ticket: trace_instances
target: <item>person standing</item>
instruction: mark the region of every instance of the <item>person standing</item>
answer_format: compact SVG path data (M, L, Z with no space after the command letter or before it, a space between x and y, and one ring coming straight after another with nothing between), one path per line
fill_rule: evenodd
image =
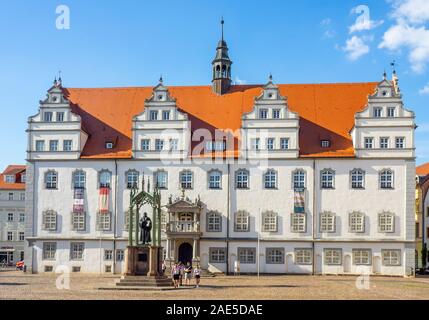
M199 288L201 275L201 269L199 264L197 264L193 271L196 283L196 288Z
M162 276L166 275L165 274L166 269L166 265L165 261L163 261L161 267Z
M178 269L179 267L179 282L180 286L183 286L183 282L184 270L184 266L182 262L179 262Z
M184 267L185 283L186 285L190 285L191 284L192 272L193 270L191 265L190 262L187 262L186 266Z
M172 272L174 287L177 288L178 288L179 285L180 271L178 264L177 263L173 265Z

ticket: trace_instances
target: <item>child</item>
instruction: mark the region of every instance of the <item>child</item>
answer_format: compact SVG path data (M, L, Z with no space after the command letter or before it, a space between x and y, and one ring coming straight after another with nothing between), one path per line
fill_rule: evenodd
M198 263L194 269L194 274L196 282L196 287L199 288L201 273L200 265Z

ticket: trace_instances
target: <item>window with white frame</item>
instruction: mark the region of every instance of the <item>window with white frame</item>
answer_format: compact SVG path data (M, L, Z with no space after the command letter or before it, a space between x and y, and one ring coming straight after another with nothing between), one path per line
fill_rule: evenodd
M371 263L371 250L369 249L354 249L352 250L353 260L353 264L356 265L370 265Z
M25 193L20 193L20 199L21 201L25 201Z
M158 120L158 110L153 110L151 111L150 112L150 120Z
M378 215L378 224L379 232L382 233L393 233L394 231L394 215L391 213L383 212Z
M4 181L7 183L15 183L15 179L16 180L14 175L5 175L4 177Z
M383 170L382 170L379 175L380 183L380 188L383 189L392 189L393 187L393 173L391 170L387 169Z
M170 151L177 151L178 149L178 139L170 139L169 141Z
M365 230L365 216L363 213L357 212L352 212L349 216L349 232L352 233L363 233Z
M56 121L59 122L64 122L64 114L65 116L64 112L57 112L56 115Z
M388 107L387 110L387 117L395 117L395 115L396 111L395 113L396 108L394 107Z
M97 227L97 231L111 231L111 214L110 212L106 213L97 212L97 219L96 223Z
M36 140L36 144L35 149L37 152L41 152L45 151L45 141L43 140Z
M155 142L155 150L158 151L162 151L164 148L164 140L160 139L156 139Z
M285 252L284 248L266 248L266 263L269 264L284 264L285 260Z
M245 211L238 211L237 213L236 211L235 217L234 230L238 232L245 232L249 231L250 228L249 213Z
M405 147L405 138L403 137L396 137L395 140L395 148L398 149L404 149Z
M208 172L208 180L209 189L221 189L221 181L222 173L218 170L213 170Z
M373 110L373 117L378 118L382 117L382 108L380 107L375 107Z
M8 231L7 234L7 241L13 241L14 240L13 237L13 232L12 231Z
M25 222L25 213L20 213L19 216L19 222Z
M168 187L168 174L166 171L162 170L159 170L154 173L154 178L155 184L158 189L167 189Z
M248 189L249 187L249 171L242 169L240 170L238 170L235 175L236 181L236 188L239 189Z
M150 140L148 139L142 139L141 142L141 149L142 151L146 151L150 150Z
M57 246L56 242L44 242L43 245L43 256L42 254L43 260L55 260L56 250Z
M243 264L254 264L256 261L256 248L238 248L237 253L239 262Z
M327 169L325 169L321 171L321 188L324 189L333 189L334 187L334 178L335 174L333 170Z
M277 188L277 173L275 170L269 169L264 175L264 188L267 189L273 189Z
M124 261L124 250L122 249L117 249L116 252L116 261L120 262Z
M281 138L280 141L280 146L281 150L285 150L289 149L289 138Z
M182 171L180 174L180 185L182 189L192 189L193 187L193 174L191 171L187 170L186 171Z
M25 237L25 236L24 232L19 232L19 241L24 241Z
M57 229L57 214L55 211L51 210L46 210L48 211L43 212L42 219L42 229L48 231L56 231Z
M321 147L324 148L329 148L331 145L331 141L329 140L324 139L322 140L321 141Z
M389 138L387 137L381 137L380 140L380 149L385 149L389 148Z
M363 189L364 187L364 181L365 173L363 170L359 169L355 169L350 172L351 181L351 188L354 189Z
M260 109L259 112L259 118L262 119L267 119L268 117L268 109Z
M103 170L99 172L99 187L102 188L110 188L111 186L111 172L107 170Z
M382 249L381 251L382 257L382 264L385 266L400 266L401 264L401 250L387 250Z
M85 171L81 170L76 170L78 171L74 171L72 175L73 182L73 186L75 189L78 188L85 188L86 184L86 175Z
M277 213L271 211L267 211L267 212L262 213L262 231L265 232L277 232L278 230L278 217Z
M109 249L105 249L104 252L104 259L105 261L109 261L113 260L113 250Z
M75 231L85 231L85 224L86 216L84 212L79 213L73 212L72 213L72 229Z
M323 233L331 233L335 232L335 214L328 212L322 212L320 216L320 232Z
M295 264L300 265L311 265L312 263L312 249L303 248L303 249L298 248L294 250L295 256Z
M9 201L13 201L14 199L14 193L9 193L8 195L8 199Z
M305 184L306 174L304 170L297 170L293 172L293 187L294 189L298 189L305 188Z
M67 151L68 152L72 151L72 140L64 140L63 143L63 151Z
M49 151L54 152L58 151L58 140L50 140L49 143Z
M267 150L274 150L275 146L275 139L273 138L267 138L266 146Z
M207 220L206 224L207 228L206 227L207 232L221 232L222 230L222 217L220 213L215 211L211 211L207 213Z
M52 122L53 120L53 112L44 112L44 122Z
M340 249L324 249L324 261L325 265L341 265L342 263L342 250Z
M225 263L226 261L226 248L209 248L209 262L212 263Z
M85 245L83 242L71 242L70 247L70 260L83 260L84 251Z
M255 150L256 151L260 150L260 138L252 138L251 141L251 150Z
M13 222L14 220L14 213L8 213L7 220L9 222Z
M139 175L138 171L134 170L130 170L126 172L126 177L127 189L137 188L138 187Z
M273 109L272 111L273 115L273 119L280 119L281 111L280 109Z
M58 174L56 171L50 170L45 174L45 188L48 189L57 189L58 185Z
M373 137L365 137L364 140L364 148L367 149L372 149L374 145L373 143L374 139Z
M168 110L164 110L162 113L162 119L165 120L170 120L170 111Z
M298 233L305 233L306 231L306 214L298 213L292 213L291 216L291 232Z

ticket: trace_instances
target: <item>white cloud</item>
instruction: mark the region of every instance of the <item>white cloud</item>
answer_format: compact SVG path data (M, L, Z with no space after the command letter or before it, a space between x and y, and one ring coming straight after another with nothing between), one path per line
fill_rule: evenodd
M359 15L356 20L354 24L349 27L349 33L360 32L374 29L383 24L384 20L376 21L370 19L370 14L369 7L365 5L361 5L352 9L351 12L353 14L357 14Z
M343 49L347 54L348 59L354 61L358 59L364 55L368 54L370 50L369 46L364 42L364 38L356 36L354 36L346 41L346 45Z
M246 80L239 79L239 78L237 75L235 78L235 83L239 85L243 85L248 83L247 82Z
M394 11L391 16L398 20L402 20L405 22L413 24L420 24L429 21L429 1L425 0L396 0L394 4Z
M419 89L419 94L422 95L429 95L429 83L427 85L426 83L426 87L425 85L420 91ZM429 129L429 124L428 127Z
M324 36L322 37L327 38L332 38L336 36L336 32L333 30L327 30L324 32Z
M322 20L321 23L322 26L327 26L331 24L332 20L330 18L326 18Z

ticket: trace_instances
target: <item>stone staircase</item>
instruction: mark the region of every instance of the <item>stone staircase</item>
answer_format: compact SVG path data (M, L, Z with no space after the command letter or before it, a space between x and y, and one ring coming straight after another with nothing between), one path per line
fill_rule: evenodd
M137 276L122 276L116 283L116 287L171 287L173 286L172 279L167 277L157 277Z

